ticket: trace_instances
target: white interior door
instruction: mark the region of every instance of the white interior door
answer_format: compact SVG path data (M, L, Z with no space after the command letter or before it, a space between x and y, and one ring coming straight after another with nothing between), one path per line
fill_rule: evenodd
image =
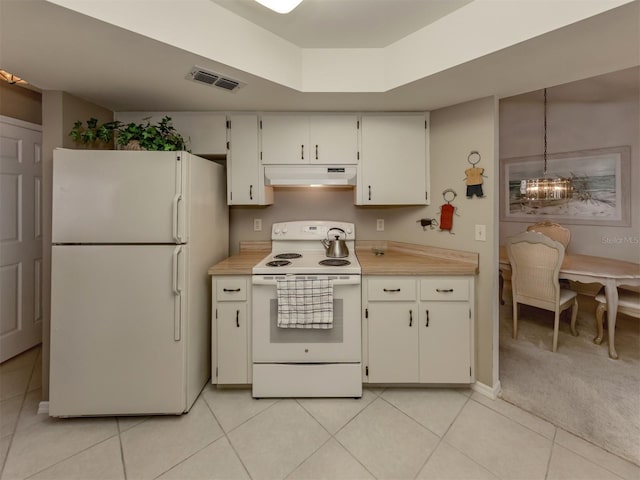
M0 324L0 363L40 343L42 338L42 227L41 208L42 182L41 127L5 117L0 117Z

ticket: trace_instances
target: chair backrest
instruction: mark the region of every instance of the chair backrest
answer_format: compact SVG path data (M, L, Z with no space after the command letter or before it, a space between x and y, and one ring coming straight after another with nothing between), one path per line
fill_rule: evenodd
M539 232L562 244L566 251L570 240L571 234L570 230L564 227L559 224L548 221L544 221L528 226L527 231Z
M560 288L558 276L564 257L564 247L560 242L556 241L541 233L535 232L525 232L507 239L507 250L512 270L512 287L514 302L522 303L535 306L549 310L555 310L559 302Z

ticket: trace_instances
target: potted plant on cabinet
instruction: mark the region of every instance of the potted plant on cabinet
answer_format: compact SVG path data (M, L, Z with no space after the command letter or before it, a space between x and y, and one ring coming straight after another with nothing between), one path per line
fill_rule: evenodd
M149 117L143 119L145 123L137 123L133 122L126 124L119 121L113 121L99 124L97 119L93 117L86 121L86 127L81 120L76 121L69 135L75 141L83 144L94 145L101 142L109 144L114 140L117 148L131 150L166 151L188 150L186 141L172 124L170 116L165 116L159 122L152 124Z

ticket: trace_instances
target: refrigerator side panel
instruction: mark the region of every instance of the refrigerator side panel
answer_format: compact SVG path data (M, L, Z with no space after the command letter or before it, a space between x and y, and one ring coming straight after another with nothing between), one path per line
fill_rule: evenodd
M180 208L181 176L181 167L176 160L177 152L112 151L55 149L53 164L53 194L52 243L181 243L176 240L177 216Z
M226 201L226 170L221 164L190 155L188 166L188 181L186 188L189 248L189 257L187 279L188 350L187 367L187 395L189 404L193 403L211 375L211 286L208 268L227 257L229 250L229 213Z
M63 416L149 414L178 414L187 410L184 366L186 358L185 325L180 314L184 309L177 291L184 290L183 267L180 262L185 259L188 247L183 245L132 246L128 245L89 246L81 245L53 245L52 253L51 343L50 354L50 416Z

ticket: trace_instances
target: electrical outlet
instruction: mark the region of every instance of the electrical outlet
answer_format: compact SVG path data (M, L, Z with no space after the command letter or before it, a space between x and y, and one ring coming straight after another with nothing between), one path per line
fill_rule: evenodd
M377 219L376 226L376 230L379 231L384 231L385 228L384 223L384 219Z
M475 227L475 240L478 241L486 241L486 225L480 225L476 224Z
M262 231L262 220L259 218L254 218L254 231Z

